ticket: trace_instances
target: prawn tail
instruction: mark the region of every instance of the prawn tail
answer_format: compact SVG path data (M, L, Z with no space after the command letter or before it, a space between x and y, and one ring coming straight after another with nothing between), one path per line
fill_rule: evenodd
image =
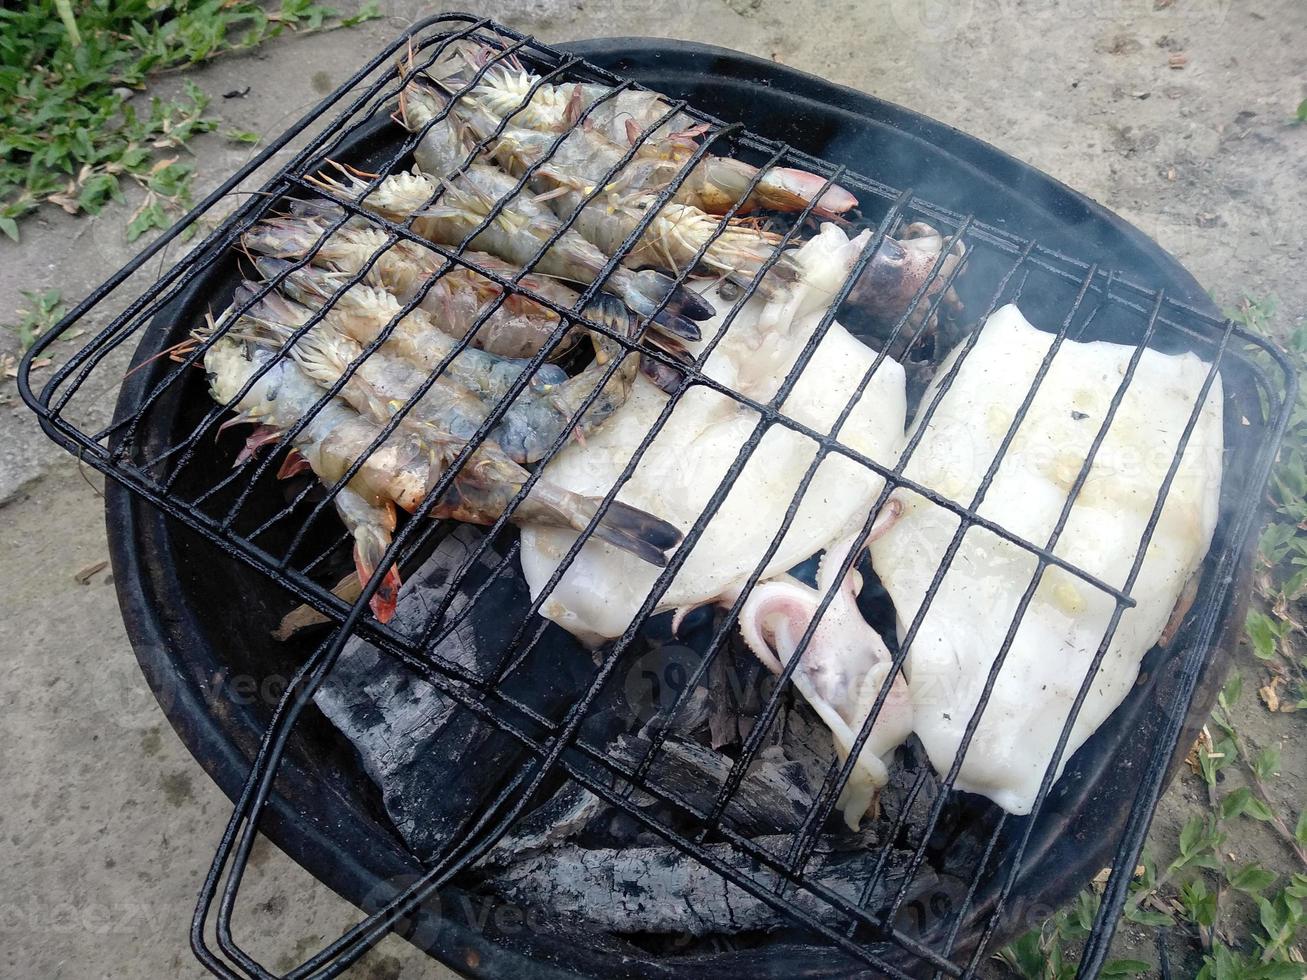
M685 340L696 341L701 337L700 329L693 321L709 320L716 312L712 305L692 290L675 282L670 276L655 270L645 269L623 277L621 294L628 306L639 315L650 316L666 332Z
M354 530L354 559L356 571L360 582L367 582L376 570L390 542L390 534L385 528L375 525L363 525ZM401 580L397 566L392 564L386 573L378 589L371 599L370 606L378 621L386 623L393 617L397 603Z
M675 526L642 510L615 500L604 511L594 532L595 536L655 566L662 567L667 563L666 552L681 542L682 534ZM603 498L584 496L541 482L534 488L533 497L548 513L549 522L582 531L599 510Z
M615 296L608 294L597 294L586 306L583 312L586 317L595 322L605 326L620 336L632 340L639 339L639 318L633 315L623 302Z
M813 214L820 218L835 219L857 206L857 198L848 190L837 184L827 184L826 178L810 172L792 168L772 168L764 173L755 183L753 197L764 207L774 210L797 213L811 206Z

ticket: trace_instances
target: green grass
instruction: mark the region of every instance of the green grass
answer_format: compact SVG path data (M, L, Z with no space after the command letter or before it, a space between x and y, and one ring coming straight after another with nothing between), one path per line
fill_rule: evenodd
M1303 601L1307 596L1307 386L1298 395L1268 490L1269 519L1259 541L1258 565L1255 586L1258 601L1248 614L1247 631L1253 652L1270 673L1282 711L1307 709L1307 646L1303 626ZM1229 314L1257 333L1270 334L1278 307L1273 297L1259 301L1246 300ZM1307 381L1307 322L1289 333L1284 345L1296 376Z
M214 129L219 121L205 114L210 99L189 81L182 99L150 99L147 106L129 97L155 74L202 63L229 52L250 49L288 30L310 31L354 24L378 15L372 3L351 17L339 18L332 8L307 0L284 0L274 9L246 0L168 0L34 0L14 9L0 9L0 232L18 241L20 220L43 206L57 206L70 213L97 213L110 201L123 199L124 181L140 186L145 195L125 230L129 241L168 222L170 213L190 203L193 167L176 153L196 134Z
M1189 940L1202 963L1196 980L1302 980L1307 971L1307 804L1299 800L1297 813L1284 812L1272 791L1281 760L1277 748L1252 746L1242 727L1250 712L1276 709L1271 724L1287 726L1293 713L1307 706L1307 658L1304 654L1303 601L1307 593L1307 395L1299 394L1268 490L1266 528L1260 539L1254 601L1245 626L1250 650L1269 679L1256 696L1243 694L1243 679L1237 671L1223 688L1208 728L1212 736L1196 746L1190 762L1206 788L1206 805L1189 817L1177 839L1169 843L1170 860L1160 865L1147 853L1132 885L1123 916L1133 925ZM1091 887L1070 906L1000 951L997 958L1013 973L1029 980L1068 980L1076 974L1078 951L1098 910L1099 896ZM1254 332L1282 341L1299 378L1307 378L1307 324L1289 333L1276 327L1277 302L1246 300L1227 314ZM1237 846L1244 849L1255 824L1261 824L1278 839L1274 861L1236 861L1230 851ZM1118 959L1106 965L1104 977L1152 973L1151 963ZM1300 752L1299 732L1286 731L1285 742ZM1265 691L1279 692L1272 703Z
M16 312L20 318L17 323L7 325L7 329L14 333L17 339L20 353L26 352L30 348L37 338L48 330L62 317L65 309L59 289L51 289L44 292L34 291L23 291L23 296L27 305Z

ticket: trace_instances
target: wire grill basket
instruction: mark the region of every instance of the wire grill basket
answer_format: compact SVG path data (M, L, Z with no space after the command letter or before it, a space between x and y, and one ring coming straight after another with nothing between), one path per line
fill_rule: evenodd
M474 268L509 296L527 295L559 316L559 326L402 529L356 602L336 598L327 573L349 541L330 512L332 497L363 461L322 497L308 486L286 499L273 478L275 462L296 433L292 428L262 459L249 459L217 478L202 465L228 413L206 396L198 370L206 346L179 352L174 362L151 360L168 347L137 351L137 369L149 368L150 388L130 409L105 422L95 401L122 377L122 354L161 316L178 344L197 326L196 311L225 308L239 279L235 247L243 233L289 198L319 197L312 175L336 157L381 176L404 166L421 134L403 134L388 119L404 82L461 38L486 39L551 81L589 80L624 89L631 83L485 19L443 14L406 32L87 299L30 350L21 365L19 387L49 435L90 464L329 616L336 627L293 677L268 729L202 891L191 942L204 965L220 976L271 976L234 938L230 921L258 825L296 723L352 636L365 636L487 724L521 742L527 758L421 878L286 976L333 977L487 851L514 825L547 782L564 775L722 877L780 912L847 963L888 975L971 975L1008 920L1008 901L1073 724L1069 718L1029 818L998 817L974 867L929 931L904 928L902 908L950 794L940 792L907 859L881 860L856 900L827 887L808 873L819 838L886 695L882 692L845 763L833 765L800 829L778 850L733 831L723 817L775 719L800 655L791 658L710 807L696 806L658 780L656 763L673 717L729 639L742 597L716 629L705 654L635 765L619 760L583 732L670 582L770 427L783 427L811 439L817 453L750 586L757 582L794 518L800 498L823 459L840 456L885 478L865 531L897 487L912 490L959 517L956 542L971 528L984 528L1035 558L1035 581L1052 566L1114 600L1117 610L1075 704L1078 710L1122 612L1134 605L1130 590L1205 397L1220 373L1225 393L1227 442L1220 521L1179 650L1165 664L1178 678L1158 739L1146 755L1081 971L1090 975L1102 961L1200 670L1209 656L1294 393L1295 379L1271 344L1144 285L976 220L675 103L707 127L698 148L600 276L608 276L706 152L730 154L767 166L799 167L853 191L874 237L774 399L762 404L704 373L707 350L690 366L577 313L601 286L586 287L575 310L562 307L511 276L478 265L465 248L435 245L355 204L345 210L384 232L386 245L414 241L440 255L443 269ZM451 525L423 519L575 322L679 373L666 409L552 580L556 584L682 396L696 386L716 391L755 413L758 423L698 520L676 548L629 630L604 648L581 696L556 716L543 716L506 683L544 633L537 598L493 671L474 671L430 654L434 644L458 627L460 612L443 603L415 636L371 619L367 608L388 567L422 555ZM967 261L946 270L943 258L879 342L882 352L919 350L949 286L963 293L969 327L962 341L965 358L990 311L1018 297L1056 331L1052 347L1003 442L1008 447L1064 339L1102 339L1170 352L1192 351L1211 365L1124 586L1111 584L1059 556L1058 537L1030 541L977 512L1002 456L1001 452L969 507L903 475L921 435L914 435L897 461L876 460L786 415L780 407L879 244L899 226L926 221L966 248ZM235 190L275 167L270 175L201 241L61 363L38 395L30 388L32 363L93 313L102 314L151 258L236 200ZM517 552L507 521L533 485L529 480L483 541L506 541L495 574L513 575ZM375 449L476 333L472 330L384 428ZM952 557L949 553L894 659L896 673ZM676 827L633 804L633 793L656 799L679 815ZM1069 512L1110 422L1110 413L1065 502ZM811 215L808 207L754 279L755 287ZM545 456L545 463L565 445L598 386ZM892 871L901 882L885 901L867 901ZM748 860L749 872L721 859L721 844ZM864 387L887 357L881 352L862 380ZM1137 356L1122 380L1118 398L1132 382ZM642 132L616 173L656 127ZM321 400L315 412L345 385L348 373ZM974 732L992 679L967 731ZM952 786L962 754L941 784ZM889 814L897 837L905 814ZM822 905L820 917L797 894ZM302 337L326 311L299 328Z

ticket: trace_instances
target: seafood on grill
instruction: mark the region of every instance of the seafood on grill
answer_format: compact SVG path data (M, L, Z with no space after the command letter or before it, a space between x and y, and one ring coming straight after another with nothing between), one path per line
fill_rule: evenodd
M388 542L394 526L394 508L415 511L467 444L434 424L397 429L374 446L383 434L380 426L340 400L331 398L290 359L244 333L240 319L233 324L219 324L220 333L205 352L204 363L213 399L234 406L241 421L258 423L265 433L296 432L289 441L312 472L328 485L337 484L357 461L358 468L346 485L348 503L360 505L341 517L356 535L356 563L361 579L369 578ZM491 524L501 516L530 475L491 442L485 442L470 455L430 514L478 524ZM603 516L594 534L641 555L641 560L665 564L665 552L680 540L680 533L666 521L616 501ZM570 492L543 479L535 484L511 516L514 523L559 523L583 529L596 513L599 500ZM373 608L381 618L393 611L392 595Z
M418 304L441 330L459 340L475 329L473 346L489 353L512 358L530 358L551 340L561 321L558 314L535 299L536 295L570 311L580 299L575 290L547 276L520 275L520 268L487 253L470 251L463 257L476 268L449 262L432 250L406 240L393 241L387 231L350 218L334 231L330 230L344 214L337 206L301 204L301 213L264 219L242 236L242 243L248 251L281 259L298 260L308 256L314 266L352 276L364 272L364 284L388 290L403 304L419 296ZM561 356L585 335L583 331L572 326L554 348L551 357ZM488 270L517 283L526 292L508 291L476 269ZM476 323L485 314L485 323Z
M751 281L777 249L782 237L747 219L719 219L686 202L671 201L656 209L654 190L677 172L675 165L663 177L641 162L624 166L625 149L594 129L574 127L562 135L519 127L503 121L466 96L452 101L456 116L475 138L490 140L491 155L515 177L530 172L530 185L561 219L573 218L573 227L606 254L617 254L627 240L639 234L627 257L636 267L650 265L671 273L692 269L702 274L729 277L744 285ZM429 173L445 172L453 156L466 154L465 143L454 134L455 127L447 117L427 130L416 153L419 166ZM444 111L448 98L431 87L414 80L403 91L401 118L409 129L419 131ZM763 289L779 279L793 279L798 272L784 254L770 267Z
M879 320L892 323L906 312L918 290L923 293L906 320L910 327L932 329L937 325L941 308L946 314L955 315L961 312L962 304L952 283L965 259L966 249L960 238L945 249L946 237L926 222L917 221L909 224L893 237L886 236L850 292L848 301ZM938 272L932 275L938 263Z
M310 267L295 268L285 260L260 258L255 266L268 281L280 278L279 288L258 300L258 318L271 323L302 324L313 312L324 310L322 323L364 346L385 335L385 348L428 372L438 372L441 383L458 385L468 393L491 404L506 395L530 361L499 357L475 348L459 350L456 341L438 328L433 317L420 308L404 313L401 301L387 290L361 284L347 285L350 277ZM563 369L548 363L537 368L529 383L531 390L543 391L567 378Z
M533 187L564 219L579 210L574 227L605 251L614 251L645 218L655 196L677 176L694 146L678 135L641 145L634 159L622 166L629 148L626 140L605 129L609 104L635 103L630 109L611 110L629 128L647 120L636 106L662 106L661 114L671 109L656 93L625 90L596 107L601 119L576 126L576 106L601 96L602 90L576 96L585 86L566 87L573 94L563 99L555 86L539 85L527 109L520 108L528 87L539 79L517 71L517 82L503 81L515 73L499 62L472 88L461 89L448 103L451 110L500 163L516 175L531 169ZM746 190L756 169L731 159L707 157L698 165L647 228L632 254L669 271L685 269L705 247L698 271L733 277L740 284L748 283L778 247L780 236L734 218L723 227L706 212L725 213ZM892 323L905 313L918 291L923 293L906 320L911 328L936 327L941 311L954 316L962 304L951 284L966 251L961 239L946 246L945 236L926 222L915 221L881 242L849 294L848 302L879 321ZM816 176L782 167L767 171L771 193L763 205L778 210L801 211L826 182ZM415 80L405 87L401 116L410 129L419 129L442 112L446 99ZM790 255L782 254L758 286L765 292L796 275ZM819 198L822 205L838 199L836 208L814 207L815 215L848 211L857 199L834 185ZM446 120L435 125L444 143L465 150L466 141L456 141ZM428 170L451 161L431 159L425 166L419 147L419 164ZM615 170L598 195L583 205L598 183ZM705 171L715 175L705 186ZM473 54L462 60L475 65Z
M811 438L781 423L767 428L656 607L659 611L708 604L742 586L762 559L819 448ZM763 403L775 397L822 321L822 314L870 233L850 241L840 229L828 224L794 256L805 273L786 298L750 296L702 365L704 374L733 390ZM700 384L682 392L617 498L653 510L683 530L691 529L759 423L759 414L736 399ZM893 359L881 358L832 321L780 406L785 417L820 432L828 432L847 406L850 411L837 435L843 445L874 460L893 462L901 445L906 408L903 370ZM620 635L630 624L657 578L602 542L588 540L542 605L542 614L589 643ZM847 533L863 519L884 482L877 473L837 452L820 461L786 534L764 569L765 577L780 574ZM545 466L546 477L577 492L608 493L640 443L650 435L668 406L668 397L640 376L628 400L584 446L568 446ZM521 559L528 582L537 596L577 536L534 527L524 532Z
M749 649L777 675L795 655L826 594L832 597L817 623L792 676L793 684L830 730L841 761L847 760L860 730L877 701L889 675L892 658L882 639L865 621L856 603L863 582L855 564L841 580L836 575L851 551L859 551L886 532L899 515L899 501L890 498L865 540L860 531L830 546L820 560L815 589L784 573L758 584L749 593L738 615L739 628ZM894 677L838 802L849 828L855 831L879 789L889 781L885 757L912 733L913 706L901 673ZM734 602L734 596L725 596L719 602Z
M340 206L321 201L292 201L292 216L262 221L241 239L247 251L282 260L308 257L314 266L343 275L313 279L310 285L317 299L325 302L357 273L365 273L362 284L393 296L396 307L417 299L417 306L441 331L458 340L471 334L474 348L506 358L529 359L548 345L550 360L562 357L587 331L575 323L557 340L561 316L541 299L570 311L581 307L581 297L575 290L547 276L524 275L520 268L487 253L469 251L462 257L471 265L448 263L434 251L404 239L387 248L385 234L350 219L334 234L329 229L344 216ZM642 335L649 345L678 361L686 359L682 342L656 321ZM595 322L634 325L629 317L621 317L608 293L591 300L579 313ZM661 385L668 365L642 353L639 368ZM506 289L483 272L514 280L524 292ZM442 358L449 344L435 343L432 353ZM256 266L265 269L285 268L256 258ZM624 326L618 333L633 340L639 337ZM297 269L291 279L302 280L311 273Z
M515 265L568 282L588 284L600 278L611 258L578 232L564 228L550 208L531 195L514 193L518 182L494 165L477 163L462 167L465 152L451 125L441 124L428 129L416 154L423 171L392 173L369 192L369 181L348 168L338 167L336 175L320 174L313 179L324 192L363 207L395 222L411 219L414 232L431 242L489 252ZM696 340L701 334L693 321L710 317L714 311L694 292L677 284L661 271L617 265L603 279L603 289L623 300L636 314L653 317L663 330L683 339Z
M1029 813L1069 715L1117 607L1114 596L1054 564L1042 574L1011 641L958 773L957 788L985 795L1013 814ZM1194 354L1169 355L1145 348L1053 550L1058 557L1115 588L1124 588L1171 463L1210 368ZM984 528L972 526L930 600L905 661L918 735L938 772L950 770L1022 598L1036 575L1037 556ZM1221 384L1217 376L1203 403L1130 593L1137 605L1124 611L1076 717L1056 773L1126 696L1137 678L1142 657L1157 642L1210 544L1218 515L1223 449ZM1026 540L1042 546L1051 535L1136 349L1106 342L1067 341L1053 359L977 512ZM947 357L922 404L930 405L955 366L957 375L941 396L905 475L967 508L993 460L1054 338L1032 326L1012 304L989 316L972 351L958 364L960 349ZM904 513L871 547L873 566L894 603L901 637L917 616L960 520L957 514L905 488L895 492Z
M706 130L700 122L677 110L656 92L627 88L617 90L597 83L552 84L527 70L514 58L497 59L499 52L489 46L463 42L454 45L424 73L451 95L459 95L456 108L470 103L499 120L510 119L513 125L553 136L578 126L624 151L635 145L636 158L624 180L646 191L661 190L688 161L697 148L693 138ZM857 200L849 191L813 173L788 167L774 167L760 173L758 168L736 159L706 153L678 189L672 202L722 215L737 205L740 215L759 209L798 213L812 204L814 216L832 218L856 208ZM653 126L649 138L641 142L638 137ZM478 81L472 79L485 66Z
M366 356L357 335L376 336L369 330L345 332L328 323L318 324L296 340L293 333L313 316L312 309L274 295L255 304L247 314L280 346L289 344L289 352L301 369L324 388L341 385L340 396L374 422L384 423L411 400L403 425L437 426L458 438L471 441L499 400L510 394L503 378L516 379L523 370L521 362L506 362L481 351L462 351L436 378L429 377L427 365L420 365L386 343ZM596 331L593 335L595 357L587 367L571 378L554 366L537 371L528 386L514 396L487 437L517 463L537 462L566 431L582 442L626 399L637 370L637 357L627 356L617 342ZM590 315L602 315L614 330L632 334L637 326L624 306L613 297L603 297L591 304ZM470 352L478 355L472 364L463 363L458 371L448 370ZM313 277L309 269L291 271L287 283L299 276ZM592 390L603 385L599 394L587 405ZM472 388L459 383L472 374ZM607 369L613 359L620 362L615 369Z

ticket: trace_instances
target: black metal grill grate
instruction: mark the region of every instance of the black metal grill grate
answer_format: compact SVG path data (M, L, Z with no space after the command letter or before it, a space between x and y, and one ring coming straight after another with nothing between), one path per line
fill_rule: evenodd
M294 677L274 716L203 889L191 939L203 963L220 976L271 976L234 940L230 921L258 823L294 725L351 635L365 635L480 718L520 740L530 756L476 820L419 881L286 976L335 976L430 895L489 849L516 820L545 780L560 772L858 962L891 977L910 975L884 958L887 942L943 976L972 975L1000 923L1031 832L1075 719L1071 713L1029 819L1000 817L943 934L928 942L893 925L949 794L939 793L895 897L879 908L864 907L891 868L887 847L856 902L805 875L814 847L890 688L887 680L844 765L833 764L802 827L779 854L725 826L722 815L776 717L799 656L792 656L711 808L696 807L650 777L673 718L727 641L744 598L735 601L672 711L665 713L638 765L626 765L579 736L581 726L665 590L770 426L783 426L812 439L818 449L785 517L743 592L759 580L797 513L799 501L825 458L839 455L884 477L885 485L863 528L867 532L893 489L905 487L959 516L960 524L923 603L896 651L891 678L900 670L916 632L968 528L982 527L1036 557L1036 567L944 788L951 786L1018 625L1046 567L1055 566L1116 600L1116 611L1076 701L1077 711L1123 612L1187 440L1218 371L1239 371L1262 398L1255 432L1227 452L1223 527L1204 566L1204 603L1182 662L1172 722L1149 759L1085 958L1086 973L1101 963L1199 669L1210 650L1213 631L1292 401L1293 378L1267 343L1151 289L802 153L673 103L709 126L699 148L577 305L581 310L702 156L712 150L747 156L760 164L804 168L855 192L876 233L774 398L761 404L706 376L700 369L752 291L746 288L694 365L687 368L645 343L627 340L464 256L352 204L345 208L386 232L386 243L417 242L443 257L444 268L473 267L503 288L501 299L523 292L561 316L559 326L401 531L358 601L348 604L332 595L322 574L347 540L324 510L361 461L325 497L310 499L310 486L276 507L270 467L296 433L284 432L275 450L214 480L197 476L196 458L209 452L227 410L206 400L196 379L207 343L168 365L134 411L98 427L84 401L117 368L111 355L225 263L234 271L233 249L242 234L286 198L320 195L310 177L361 128L380 132L407 74L394 66L397 55L411 49L417 70L430 63L453 41L474 36L494 41L551 81L587 79L626 89L628 82L487 21L447 14L414 27L211 195L159 241L93 293L27 354L19 385L51 438L329 615L339 625ZM423 636L405 636L367 616L367 604L390 563L418 553L448 525L422 519L574 322L606 334L628 352L660 360L683 376L661 415L503 653L499 669L485 676L428 654L460 622L447 601L432 612ZM967 262L943 273L943 254L880 349L914 345L926 332L919 305L935 313L945 293L933 280L967 278L976 288L963 355L918 414L930 417L979 335L979 323L1001 303L1035 290L1059 304L1056 337L973 500L966 507L902 475L926 427L921 425L895 464L870 459L839 441L838 431L857 401L850 400L829 433L814 431L779 410L879 243L903 221L928 221L968 248ZM585 694L560 718L545 717L502 687L544 631L538 608L635 468L681 396L695 385L715 390L757 413L755 428L694 526L672 555L629 630L608 646ZM1058 556L1055 546L1146 347L1194 351L1212 364L1123 587L1115 587ZM1137 348L1049 538L1028 540L976 513L1056 352L1067 337L1095 336L1099 317L1122 325ZM29 387L32 361L251 175L260 172L295 139L299 150L211 234L62 364L37 398ZM665 825L630 802L635 789L667 804L700 829L691 836ZM408 156L422 134L392 136L384 159L359 160L384 175ZM474 336L470 332L383 429L374 450ZM816 918L792 901L794 890L805 890L835 910L841 927ZM160 413L186 416L164 444L141 436L149 420ZM755 861L752 874L725 864L704 845L722 841ZM459 572L466 574L536 482L533 477ZM955 957L955 942L967 916L983 914L980 940ZM754 280L754 287L798 233L811 207L796 222ZM598 385L545 456L560 450L603 385ZM1001 833L1015 833L1016 844L996 868L990 861ZM506 548L495 573L513 574L516 543ZM1000 882L983 909L973 908L983 883ZM1268 379L1253 352L1269 354L1278 376ZM649 127L609 176L614 176L657 127ZM375 351L397 325L397 316L361 356ZM171 339L180 342L197 323L177 322ZM205 930L217 898L216 947ZM863 388L887 356L880 353L861 381ZM357 361L316 407L341 390ZM325 308L297 331L296 340L323 317ZM434 277L400 313L415 309ZM271 291L291 270L285 270L262 288ZM834 596L824 595L814 625ZM230 297L212 295L215 312ZM362 281L366 268L340 288ZM837 580L853 566L850 553Z

